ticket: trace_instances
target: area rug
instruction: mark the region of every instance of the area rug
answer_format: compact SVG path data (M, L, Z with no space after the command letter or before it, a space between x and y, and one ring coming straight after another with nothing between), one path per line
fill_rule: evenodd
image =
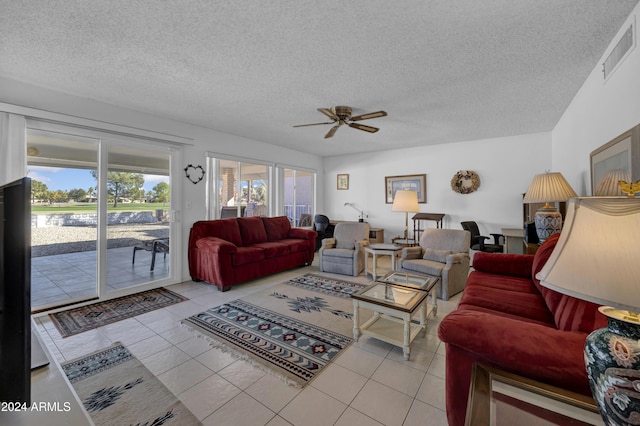
M195 416L135 357L118 341L110 347L62 364L61 366L87 411L96 425L157 425L184 426L201 424Z
M301 387L310 382L325 367L352 343L353 323L353 305L350 295L368 285L364 284L333 279L313 274L306 274L252 295L214 307L182 320L182 324L192 329L201 337L207 338L212 345L227 350L278 376L291 385ZM361 312L362 320L366 319L369 313Z
M164 288L159 288L127 296L56 313L49 315L63 338L119 321L177 303L184 301L189 299Z

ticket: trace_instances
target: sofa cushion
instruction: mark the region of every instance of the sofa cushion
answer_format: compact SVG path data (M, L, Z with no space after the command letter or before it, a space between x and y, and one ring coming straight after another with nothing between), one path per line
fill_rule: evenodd
M244 247L259 243L267 242L267 235L262 217L244 217L236 219L238 223Z
M262 219L267 236L267 241L278 241L284 239L288 237L291 226L289 219L285 216L278 216L276 217L262 217Z
M424 274L440 277L442 276L442 271L446 265L442 263L429 260L419 259L410 259L402 261L402 269L405 270L412 271Z
M232 261L235 266L243 265L264 260L265 258L265 254L263 249L256 247L238 247L237 251L232 257Z
M523 292L524 293L539 294L538 290L531 280L528 278L494 274L481 271L473 271L469 276L466 283L467 287L476 285L507 290Z
M460 304L467 304L482 307L493 311L502 312L532 320L549 324L554 324L554 319L552 314L539 294L525 293L481 286L466 286L461 299Z
M336 248L341 249L353 250L355 247L355 241L348 241L342 240L336 242Z
M425 248L424 251L423 259L442 263L446 263L447 257L448 255L452 254L452 250L441 250L430 248Z
M526 278L530 281L534 255L476 252L473 258L473 270L494 274Z
M301 252L309 250L309 244L307 241L299 239L284 239L279 241L279 242L287 245L290 253Z
M285 255L290 252L288 245L281 242L264 242L266 243L261 243L250 246L263 249L264 251L265 258L270 258Z
M323 254L323 256L329 257L333 257L348 258L353 259L354 254L353 250L337 248L333 248L331 249L324 249Z
M192 228L194 243L201 238L210 237L216 237L230 242L237 246L242 246L243 244L239 226L236 218L229 218L220 220L200 221L195 223Z
M540 291L541 290L540 281L536 278L536 274L542 269L548 260L552 253L556 245L560 235L559 233L552 235L545 240L543 244L540 245L536 252L534 256L531 273L531 278Z

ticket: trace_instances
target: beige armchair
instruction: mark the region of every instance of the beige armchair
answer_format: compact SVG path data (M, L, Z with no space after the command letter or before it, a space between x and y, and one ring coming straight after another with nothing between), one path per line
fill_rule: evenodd
M444 300L448 300L452 296L463 290L469 273L470 258L469 251L471 234L466 230L438 229L425 229L420 239L419 246L403 248L398 268L401 271L441 277L438 292L438 297Z
M358 276L364 270L365 262L365 254L364 249L369 243L369 224L364 222L345 222L336 224L332 238L326 238L322 240L322 245L319 250L319 263L320 271L336 273L346 275Z

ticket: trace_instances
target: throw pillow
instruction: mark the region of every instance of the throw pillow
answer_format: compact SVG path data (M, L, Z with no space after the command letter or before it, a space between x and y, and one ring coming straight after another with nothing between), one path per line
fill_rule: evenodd
M337 241L336 246L336 248L343 249L348 249L353 250L355 247L355 242L353 241Z
M434 261L442 263L446 263L446 259L448 255L452 254L453 252L449 250L441 250L429 248L426 248L422 259Z

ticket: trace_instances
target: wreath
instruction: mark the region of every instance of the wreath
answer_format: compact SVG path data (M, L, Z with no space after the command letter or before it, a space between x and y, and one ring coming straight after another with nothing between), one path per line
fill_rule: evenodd
M471 193L475 191L479 188L480 184L480 179L478 175L474 172L469 170L460 170L455 174L451 180L451 187L453 191L462 194L467 194Z

